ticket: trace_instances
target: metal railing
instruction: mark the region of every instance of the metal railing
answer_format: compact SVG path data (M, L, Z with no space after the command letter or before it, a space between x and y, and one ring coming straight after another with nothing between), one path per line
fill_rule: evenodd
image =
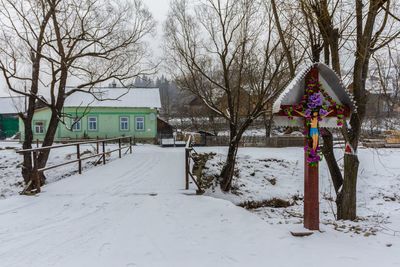
M192 136L189 136L189 137L186 143L185 150L185 189L188 190L189 188L189 176L195 184L198 189L197 188L197 193L201 194L202 193L204 192L200 186L196 178L193 173L194 159L193 154L197 154L197 153L192 146Z
M20 150L17 151L18 154L25 155L29 153L32 159L33 166L30 166L32 171L33 178L35 179L37 185L36 190L40 193L39 178L39 174L45 171L74 163L78 163L78 173L81 174L82 172L82 162L91 158L100 157L95 163L95 167L101 161L106 165L106 155L118 151L119 153L119 158L122 158L122 149L127 149L125 153L129 152L132 153L133 139L132 137L117 137L119 138L114 138L98 140L79 142L49 146ZM50 150L68 147L73 147L76 146L76 159L75 159L55 165L47 166L40 168L39 167L38 159L40 152ZM96 154L91 155L89 156L81 157L81 145L96 144ZM106 143L118 143L118 148L106 152ZM32 178L27 185L22 193L25 193L32 183ZM99 150L101 145L101 151ZM123 146L124 142L126 145Z

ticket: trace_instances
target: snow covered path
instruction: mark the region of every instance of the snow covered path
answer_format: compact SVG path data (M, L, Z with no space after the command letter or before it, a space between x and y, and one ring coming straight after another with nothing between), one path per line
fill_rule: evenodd
M180 148L165 149L153 146L137 146L132 155L128 155L105 166L97 167L44 187L44 192L36 197L15 196L0 202L0 267L39 266L87 267L164 266L310 266L400 266L400 241L389 247L376 237L350 237L334 231L315 234L308 238L295 238L289 235L290 226L272 226L250 213L226 201L203 196L188 195L184 189L184 150Z

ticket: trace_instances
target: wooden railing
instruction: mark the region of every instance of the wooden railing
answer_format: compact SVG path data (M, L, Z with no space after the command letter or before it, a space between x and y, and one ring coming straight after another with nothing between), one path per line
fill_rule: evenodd
M132 137L117 137L119 138L114 138L98 140L78 142L49 146L35 148L22 150L18 150L17 153L23 155L30 154L32 160L32 164L31 168L33 177L37 186L35 191L40 192L39 180L40 174L45 171L74 163L78 163L78 173L81 174L82 172L82 162L91 158L100 157L96 161L95 165L99 164L102 160L102 164L106 164L106 155L118 151L120 159L122 156L122 150L126 148L126 152L132 153L133 139ZM39 153L42 151L57 149L67 147L76 147L76 159L65 162L56 165L46 166L39 169L38 159ZM89 156L81 157L81 145L87 145L90 144L96 144L96 153ZM118 148L114 149L115 150L106 151L106 143L118 143ZM22 194L26 193L27 189L31 186L32 182L32 178L21 193Z
M86 143L98 142L102 141L102 139L98 136L95 138L77 138L79 139L72 138L58 139L57 142L61 144L69 144L82 143ZM38 139L37 138L35 142L36 144L36 148L39 148L41 143L42 142ZM135 144L136 144L135 136L132 136L132 143ZM106 135L104 139L107 140L109 139ZM125 137L128 138L130 137Z
M197 187L197 193L200 194L204 192L193 174L193 170L194 162L193 154L197 154L197 153L192 146L192 138L190 135L186 143L185 150L185 189L188 190L189 188L189 177L191 178Z

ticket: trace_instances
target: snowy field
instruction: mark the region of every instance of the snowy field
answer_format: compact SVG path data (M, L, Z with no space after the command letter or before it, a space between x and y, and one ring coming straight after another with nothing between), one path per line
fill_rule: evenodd
M193 190L184 191L184 148L166 148L146 145L135 147L133 153L106 165L88 169L81 175L73 175L43 187L43 192L35 197L12 196L0 201L0 266L8 267L31 266L86 267L117 266L271 266L275 267L304 266L316 267L345 266L365 267L374 266L400 266L400 234L394 230L400 230L399 175L400 150L361 150L362 165L360 169L359 196L360 215L370 223L369 215L377 215L379 219L389 216L382 225L392 231L381 231L367 236L350 231L346 233L336 230L329 224L322 224L321 230L306 238L295 238L288 231L301 229L300 218L293 216L285 217L283 209L266 209L250 212L233 204L250 198L261 199L273 197L290 198L302 196L302 148L278 149L250 148L240 149L239 158L241 180L235 182L242 185L241 195L221 194L217 188L208 190L208 196L193 196ZM324 196L333 192L323 163L321 169L321 213L328 212L323 221L333 217ZM218 158L224 155L226 148L198 148L203 152L212 151L217 153L206 170L211 173L218 170ZM301 201L297 200L298 204L286 209L290 213L301 212Z

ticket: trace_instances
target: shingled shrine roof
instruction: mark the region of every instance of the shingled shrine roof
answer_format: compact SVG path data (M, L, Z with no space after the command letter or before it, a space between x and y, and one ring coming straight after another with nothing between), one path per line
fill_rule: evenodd
M305 93L304 91L305 85L305 76L308 74L312 67L318 67L319 81L322 86L323 90L329 94L336 103L349 107L352 112L356 112L356 106L353 99L353 95L351 93L343 84L339 77L330 67L323 63L315 63L299 72L282 92L275 101L272 108L273 113L278 113L282 106L294 105L300 102ZM292 121L288 122L288 119L283 117L278 116L274 120L277 126L303 126L303 122L300 118L296 118ZM335 118L328 118L319 126L324 127L337 127Z

